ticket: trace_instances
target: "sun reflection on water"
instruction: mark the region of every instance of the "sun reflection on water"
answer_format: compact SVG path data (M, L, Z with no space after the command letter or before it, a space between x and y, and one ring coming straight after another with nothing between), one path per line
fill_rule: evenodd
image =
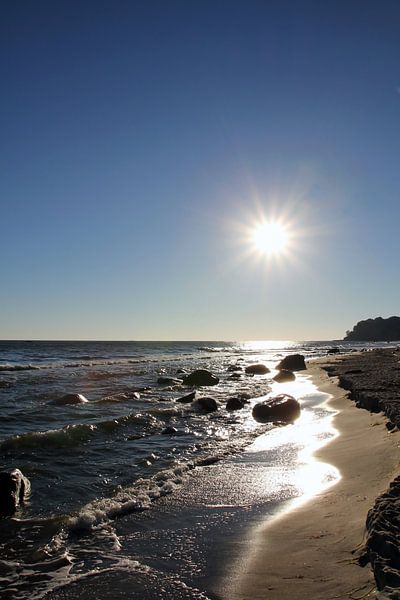
M320 461L313 455L316 451L338 435L332 424L333 416L337 413L326 404L330 395L319 392L308 376L300 376L296 381L285 386L285 392L298 398L302 408L301 416L295 423L281 427L275 427L255 440L248 451L254 453L265 453L265 457L276 456L278 452L282 457L281 465L279 469L271 461L271 468L260 471L260 477L264 479L265 486L271 493L271 487L289 491L288 498L291 502L284 509L289 510L303 503L310 498L337 482L341 476L339 471L332 465ZM273 388L272 396L282 389L277 383Z

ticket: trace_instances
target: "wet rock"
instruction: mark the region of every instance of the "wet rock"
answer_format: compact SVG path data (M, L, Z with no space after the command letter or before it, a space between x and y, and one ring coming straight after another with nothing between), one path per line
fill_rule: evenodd
M294 354L286 356L277 366L276 370L282 370L295 371L304 370L307 368L305 363L304 356L300 354Z
M386 429L387 427L388 431L391 431L393 430L397 427L396 426L393 422L389 421L386 424Z
M246 403L245 402L245 401L239 398L235 397L228 399L226 405L226 410L231 411L240 410L244 408Z
M261 364L256 364L250 365L245 368L245 372L248 374L265 374L270 372L270 369L263 364L259 363Z
M193 372L183 379L183 384L191 386L211 386L215 385L219 383L219 378L214 375L209 371L204 369L200 369Z
M237 372L233 373L229 376L226 378L229 380L237 380L241 379L242 376L241 373L235 373Z
M285 394L282 394L255 405L252 412L254 419L259 422L266 423L266 422L281 421L291 422L297 419L300 415L300 405L296 399L289 395Z
M157 383L161 385L178 385L182 383L182 381L183 380L172 377L166 376L162 376L158 377Z
M281 369L273 378L274 380L279 383L294 381L296 378L295 374L291 371L285 369Z
M171 426L166 426L161 432L162 435L175 435L179 432L178 431L175 427Z
M18 507L22 505L29 494L30 490L30 482L22 473L18 468L13 470L0 472L0 516L12 515L16 511Z
M178 370L177 368L176 374L187 375L187 371L185 369L181 368L179 368Z
M230 372L242 371L243 369L243 367L239 365L230 365L229 367L228 365L227 371Z
M63 405L70 405L87 403L88 401L86 397L84 395L80 394L73 393L69 393L54 401L54 404L62 406Z
M194 391L182 397L176 399L176 402L183 403L190 403L194 401L196 396L196 392Z
M328 349L327 354L330 355L335 354L339 354L341 352L339 348L337 347L332 348Z
M218 406L216 401L214 398L210 397L202 397L197 400L198 404L204 411L209 412L214 412L218 410Z

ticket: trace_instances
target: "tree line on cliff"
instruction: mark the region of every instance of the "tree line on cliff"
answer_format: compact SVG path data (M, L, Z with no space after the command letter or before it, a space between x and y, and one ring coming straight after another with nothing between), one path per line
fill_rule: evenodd
M374 319L368 319L360 321L354 326L352 331L347 331L344 340L355 341L389 341L400 340L400 317L396 316L386 318L378 317Z

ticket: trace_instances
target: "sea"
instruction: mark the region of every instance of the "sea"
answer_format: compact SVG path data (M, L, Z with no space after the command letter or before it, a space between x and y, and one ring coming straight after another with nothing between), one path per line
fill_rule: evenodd
M25 504L13 515L0 518L0 597L6 599L137 598L142 600L169 599L214 599L228 597L227 582L247 551L256 526L340 478L334 467L314 462L311 451L336 435L326 395L314 386L306 370L297 373L295 382L279 384L273 380L277 363L287 354L302 353L307 360L325 355L334 345L342 352L370 348L373 344L310 341L200 342L0 341L0 470L19 468L31 483L31 493ZM286 427L256 422L252 416L252 405L278 393L294 394L302 406L302 418ZM196 388L197 397L214 397L219 410L206 414L197 401L182 403L178 400L194 389L181 383L184 376L197 369L208 369L220 379L216 386ZM271 371L262 375L247 375L244 367L257 363L264 363ZM242 410L226 411L226 400L241 397L248 401ZM88 401L74 405L63 401L65 394L82 394Z

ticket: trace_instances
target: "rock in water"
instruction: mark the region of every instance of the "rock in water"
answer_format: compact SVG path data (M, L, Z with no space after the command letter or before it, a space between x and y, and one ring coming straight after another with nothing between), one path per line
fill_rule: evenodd
M211 386L215 385L219 383L219 378L214 375L209 371L204 369L200 369L193 372L183 379L184 385L203 386Z
M4 516L13 514L21 504L23 504L30 491L30 482L22 473L18 468L11 471L0 472L0 515Z
M226 405L226 410L231 411L239 410L243 409L245 405L245 401L239 398L234 397L228 399Z
M328 355L332 354L336 354L340 353L340 348L336 347L328 349L327 353Z
M300 354L293 354L286 357L277 365L276 370L282 370L295 371L304 370L307 368L305 363L304 356Z
M182 397L176 399L176 402L183 403L192 403L196 396L196 392L194 391Z
M263 364L252 364L254 365L250 365L245 368L245 372L249 374L265 374L270 372L270 369Z
M230 365L229 367L228 365L227 371L229 372L242 371L243 369L243 367L239 365Z
M281 383L285 382L294 381L296 378L293 372L285 369L281 369L273 378L276 382Z
M69 405L87 403L88 401L86 397L81 394L71 393L69 393L56 400L55 400L54 404L61 405Z
M207 412L214 412L218 410L218 406L216 401L214 398L210 397L202 397L197 400L200 407Z
M168 425L170 426L165 427L161 432L161 434L166 435L175 435L179 432L178 431L175 427Z
M300 405L296 399L289 395L285 394L281 394L277 396L255 405L252 412L253 416L256 421L264 423L277 421L292 422L300 416Z

